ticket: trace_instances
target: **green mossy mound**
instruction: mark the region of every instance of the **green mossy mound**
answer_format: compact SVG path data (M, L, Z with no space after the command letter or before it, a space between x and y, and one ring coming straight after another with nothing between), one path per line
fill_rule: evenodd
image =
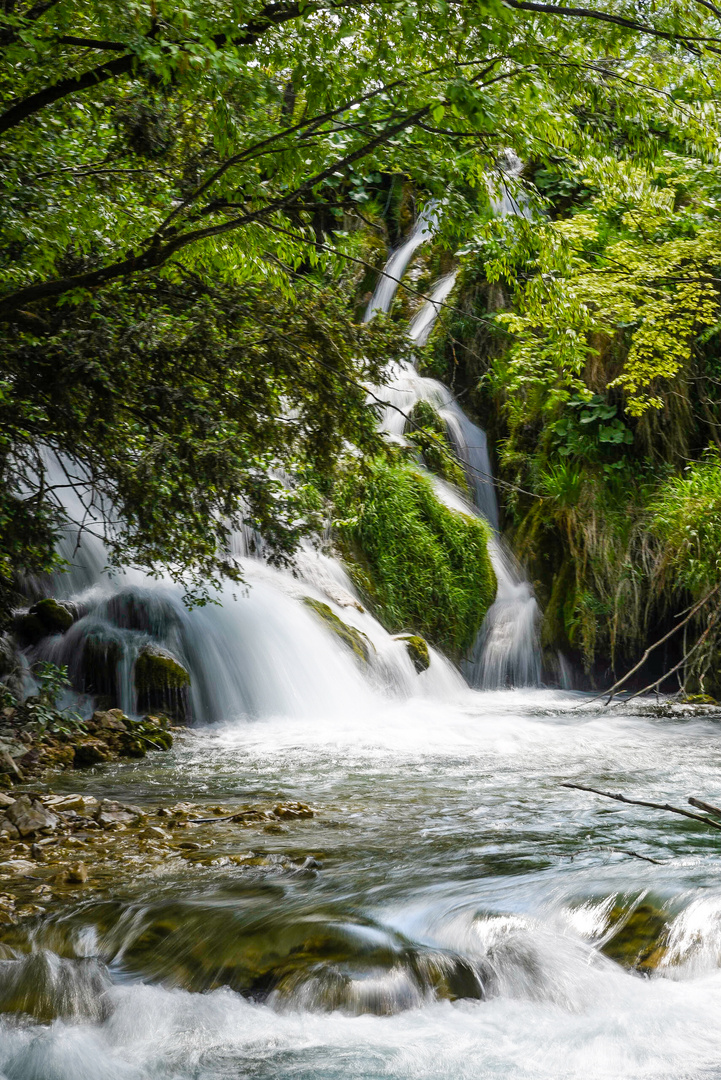
M452 511L437 499L430 481L411 465L377 460L364 476L351 476L337 493L335 535L353 580L382 624L393 634L411 628L453 659L460 659L472 645L496 591L496 578L487 552L488 528L480 519Z
M468 494L468 486L464 469L457 457L450 442L445 424L428 402L418 401L410 413L411 426L406 432L406 439L420 451L424 465L435 474Z
M373 647L367 636L360 631L344 622L333 612L329 605L310 597L303 597L303 601L324 623L354 655L362 663L367 664L370 656L370 651Z
M421 637L417 635L398 635L397 640L404 642L408 653L417 673L419 674L428 669L430 665L430 656L427 642Z
M30 608L28 612L16 616L12 625L13 630L22 643L30 645L37 644L43 637L64 633L70 628L75 620L75 616L69 607L51 598L47 598L38 602Z
M138 711L150 713L162 713L173 718L178 724L187 722L189 711L188 691L190 684L190 675L178 660L166 651L156 646L146 646L139 655L135 663L134 672L135 686L138 698Z

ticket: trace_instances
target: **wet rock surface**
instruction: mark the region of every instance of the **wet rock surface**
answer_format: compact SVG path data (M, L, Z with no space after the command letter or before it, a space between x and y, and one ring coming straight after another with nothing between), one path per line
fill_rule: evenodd
M139 806L86 793L19 792L2 795L0 806L0 927L14 926L34 916L44 916L49 910L112 894L116 887L141 875L154 875L177 872L185 861L200 869L223 867L257 874L317 874L322 865L320 852L303 853L301 857L266 851L254 841L251 849L238 839L251 828L259 839L265 833L288 832L289 824L300 824L316 816L316 809L297 801L230 806L195 804L190 802ZM0 951L4 935L0 929Z
M11 789L13 785L40 778L57 769L94 767L123 757L142 758L150 751L167 750L173 745L170 720L165 714L147 715L142 719L127 717L120 709L96 710L90 719L82 722L68 722L61 731L25 726L21 712L10 707L0 714L0 788Z

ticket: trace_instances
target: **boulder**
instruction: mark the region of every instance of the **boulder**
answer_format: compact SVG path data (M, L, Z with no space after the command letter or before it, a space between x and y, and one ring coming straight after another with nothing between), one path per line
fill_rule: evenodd
M5 817L0 818L0 839L9 840L20 840L20 833L16 826Z
M311 609L349 650L354 654L355 658L363 664L367 664L374 647L366 635L354 627L347 624L336 615L328 605L311 597L305 596L302 602Z
M51 598L47 598L40 601L31 607L27 613L20 614L13 620L13 630L22 641L28 644L36 644L43 638L47 636L65 633L73 624L75 616L69 607Z
M127 722L127 718L121 709L114 708L109 710L99 710L93 713L90 723L97 729L124 732L128 731Z
M63 882L67 884L82 884L86 882L88 878L88 872L84 863L81 861L70 866L65 873L63 877Z
M164 713L178 723L186 723L189 716L189 703L188 692L190 684L190 675L183 665L169 652L155 645L148 645L140 653L134 666L134 679L139 711L150 713Z
M81 663L83 690L88 693L105 698L112 702L118 700L118 667L121 660L122 652L120 641L115 637L109 636L98 629L88 634L84 641Z
M112 757L111 751L107 743L100 739L94 738L87 738L75 744L74 753L74 762L77 767L90 766L102 763L108 761Z
M18 830L23 837L33 835L39 832L52 831L57 827L59 820L57 816L47 809L43 805L38 799L32 799L27 795L21 795L15 801L12 806L8 808L6 814L7 818Z
M140 818L144 817L144 812L141 808L120 803L113 800L102 800L94 816L96 822L104 829L108 829L118 825L125 826L135 824Z
M395 640L404 642L409 656L416 670L419 674L428 669L430 665L430 657L428 645L424 638L418 635L398 635Z

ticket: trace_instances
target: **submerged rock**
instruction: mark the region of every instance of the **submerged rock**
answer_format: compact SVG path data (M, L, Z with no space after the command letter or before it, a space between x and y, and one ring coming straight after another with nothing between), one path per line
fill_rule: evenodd
M314 611L314 612L348 649L352 651L357 660L367 665L372 650L375 652L374 647L366 635L358 629L347 624L336 615L328 605L311 597L305 596L302 602Z
M417 673L421 673L429 668L430 664L430 655L428 645L424 638L418 635L399 635L394 639L405 643L407 651Z
M613 908L610 915L611 933L602 946L601 951L607 956L623 966L642 972L649 972L655 970L664 958L666 951L665 939L667 927L667 921L663 912L649 903L641 903L630 912L620 904Z
M142 650L135 663L134 678L139 710L151 713L159 712L167 714L180 724L188 721L189 711L188 689L190 685L190 675L183 665L171 654L157 646L149 645Z

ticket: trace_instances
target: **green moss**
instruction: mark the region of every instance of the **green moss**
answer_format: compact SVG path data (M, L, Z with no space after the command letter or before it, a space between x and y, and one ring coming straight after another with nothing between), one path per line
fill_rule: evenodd
M141 652L136 661L134 671L134 678L139 710L153 713L162 712L181 723L187 721L188 709L188 689L190 685L190 676L186 669L170 654L155 646L148 646Z
M410 465L377 460L366 475L349 477L336 497L336 536L352 577L381 622L390 632L415 631L453 658L461 658L471 646L496 592L496 579L487 553L488 528L480 519L452 511L439 502L428 479Z
M325 624L354 654L358 660L367 663L369 659L370 651L373 647L366 635L355 628L344 623L332 610L327 604L310 597L303 597L303 602L319 616Z
M46 598L33 605L27 613L17 616L13 623L13 629L22 641L31 644L35 644L46 636L65 633L72 625L75 619L70 609L53 598Z
M396 639L404 642L411 660L416 670L419 674L424 671L430 666L430 656L427 642L421 637L417 635L401 635Z
M610 917L611 923L618 927L606 941L602 947L603 954L626 967L641 971L650 971L656 968L663 958L666 952L664 941L667 925L664 913L649 903L641 903L629 914L627 909L620 905L615 906Z
M406 433L406 437L410 443L417 447L427 468L443 479L467 493L468 487L465 472L457 458L448 437L446 426L431 405L424 401L418 401L409 415L412 425Z

